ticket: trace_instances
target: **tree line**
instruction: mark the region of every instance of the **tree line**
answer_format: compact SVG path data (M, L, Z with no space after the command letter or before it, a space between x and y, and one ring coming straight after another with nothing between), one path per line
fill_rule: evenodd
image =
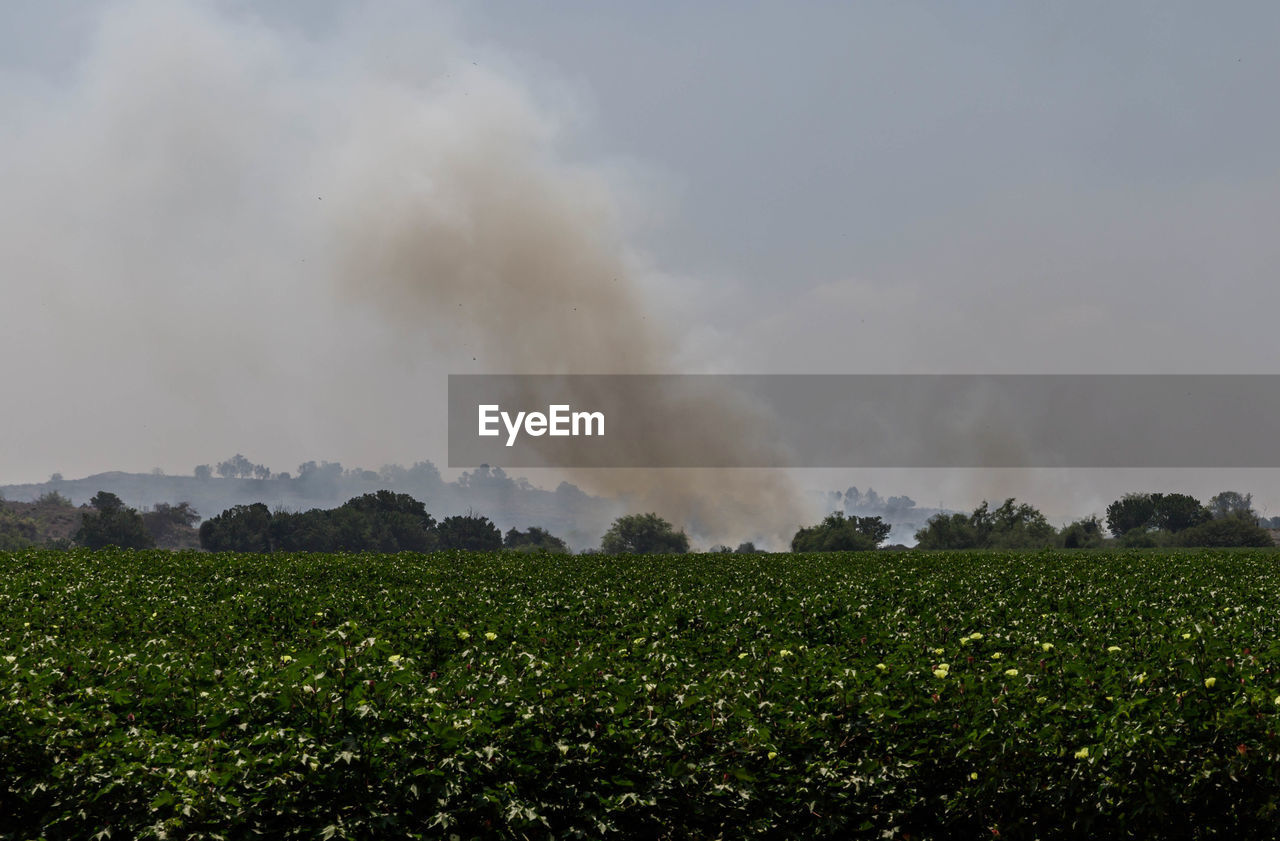
M1175 493L1130 493L1108 505L1104 521L1112 536L1108 538L1101 521L1095 516L1073 522L1058 530L1034 507L1011 498L993 510L986 501L969 514L936 515L916 535L918 549L993 549L1098 548L1109 545L1131 548L1177 547L1270 547L1276 544L1265 527L1279 524L1259 517L1252 507L1252 495L1229 491L1216 494L1206 505L1190 495Z
M511 529L504 535L488 517L473 513L447 517L437 522L422 502L406 494L383 490L359 496L333 509L313 509L303 512L274 511L261 503L235 506L202 523L199 530L201 547L209 551L270 552L276 551L297 552L424 552L442 550L494 551L504 549L568 553L566 542L540 528Z
M1190 495L1175 493L1129 493L1107 506L1104 523L1094 515L1056 529L1037 508L1010 498L994 509L986 500L970 513L937 514L915 535L918 549L954 550L965 549L1010 550L1051 548L1152 547L1267 547L1276 545L1266 527L1280 527L1280 522L1260 518L1252 508L1252 495L1226 490L1203 504ZM419 500L407 494L383 490L352 498L336 508L294 512L270 509L263 503L233 506L199 525L199 546L208 551L265 552L426 552L438 550L570 552L564 540L537 526L503 532L487 517L473 512L436 520ZM113 494L101 490L91 501L74 536L74 544L90 548L117 547L145 550L199 521L199 515L188 503L160 504L141 514ZM799 528L789 545L793 552L864 551L879 548L892 529L880 516L849 516L837 510L815 525ZM654 512L617 517L594 551L609 554L688 553L689 537ZM30 547L35 532L34 523L0 507L0 550ZM721 543L710 552L756 552L754 544L745 541L734 550ZM72 503L56 495L40 504Z

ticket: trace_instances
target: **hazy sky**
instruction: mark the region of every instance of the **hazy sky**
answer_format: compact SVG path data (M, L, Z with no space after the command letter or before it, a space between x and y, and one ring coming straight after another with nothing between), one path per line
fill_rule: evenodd
M320 457L363 466L428 459L443 465L444 374L451 371L560 370L599 354L599 337L540 356L548 332L577 333L568 313L535 316L539 326L495 345L487 319L443 312L455 288L433 286L410 308L388 280L402 262L353 263L386 245L389 218L410 205L442 230L507 231L470 192L489 189L552 203L594 263L620 266L636 312L600 316L608 330L643 331L662 365L678 371L802 372L1269 373L1275 370L1280 254L1280 109L1275 105L1280 7L1272 3L575 3L533 4L81 2L0 5L0 353L6 361L0 483L117 469L182 472L240 451L281 471ZM1059 507L1087 507L1130 475L1021 478L923 473L822 476L820 481L955 496L919 502L967 504L975 493L1057 488ZM1219 476L1280 505L1272 471ZM496 162L491 171L441 187L482 152ZM1159 480L1205 494L1210 478L1169 473ZM551 266L583 266L579 251L559 250Z

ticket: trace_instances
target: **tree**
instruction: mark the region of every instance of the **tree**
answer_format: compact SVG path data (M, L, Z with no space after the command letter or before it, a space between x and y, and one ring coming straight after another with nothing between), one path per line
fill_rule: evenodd
M568 553L568 546L563 540L536 526L531 526L527 531L522 532L514 528L510 529L504 537L504 548L523 551L542 551L559 554Z
M146 549L154 547L154 541L146 529L141 517L135 509L125 506L117 495L100 490L89 503L94 510L85 512L75 538L76 542L93 550L110 546L132 549Z
M1208 507L1214 519L1236 518L1256 523L1258 518L1252 507L1252 495L1231 491L1224 491L1211 498Z
M217 552L225 551L244 552L269 552L272 548L271 532L272 514L265 504L255 503L251 505L238 505L226 510L201 524L199 531L200 545L204 550Z
M985 536L980 534L971 517L958 512L951 514L937 514L930 518L925 527L916 532L917 547L923 549L969 549L980 548L985 545Z
M350 500L334 513L340 518L344 513L354 513L365 520L362 527L354 523L347 523L347 533L351 534L354 529L361 528L365 536L365 545L358 550L388 552L392 553L403 551L423 552L430 551L438 545L435 520L426 510L424 504L410 495L386 490L379 490Z
M269 525L269 542L272 550L291 552L331 552L338 548L338 537L333 519L328 510L312 509L305 512L293 513L279 511L272 513Z
M1254 522L1242 516L1230 515L1211 520L1183 531L1179 536L1179 543L1184 546L1205 547L1274 547L1275 543L1270 534Z
M452 516L444 519L437 528L441 548L477 551L494 551L502 548L503 542L501 531L486 517L470 512L466 515Z
M193 473L194 477L199 480L206 480L211 478L212 474L212 468L207 464L195 466Z
M14 551L28 548L35 545L38 532L38 525L33 519L21 516L16 512L5 506L0 505L0 551Z
M1055 544L1058 533L1040 511L1025 503L1018 504L1014 498L1009 498L998 508L992 511L986 500L970 514L935 515L916 535L918 547L924 549L1019 549L1046 548Z
M238 453L229 459L218 464L216 469L219 476L223 478L238 478L252 475L253 464L245 457L242 454Z
M1103 544L1104 536L1101 522L1095 515L1088 518L1075 521L1064 528L1061 533L1063 548L1073 549L1096 548Z
M1166 494L1156 493L1151 495L1153 513L1150 524L1159 530L1176 533L1200 524L1211 518L1211 513L1195 498L1186 494L1174 493Z
M740 543L734 551L735 553L744 554L750 554L764 551L757 548L754 543L750 541L745 541L747 542Z
M1020 549L1043 548L1054 544L1057 532L1040 511L1025 503L1017 504L1014 498L1009 498L998 508L990 514L989 521L983 524L988 535L988 547L1000 549Z
M892 527L877 516L871 517L845 516L844 512L838 511L830 514L818 525L798 530L791 543L792 552L864 551L874 549L888 537Z
M161 503L154 505L152 511L142 513L141 517L145 528L157 545L188 545L192 537L191 528L200 518L198 513L186 502L181 502L176 505Z
M1145 531L1149 529L1155 514L1155 506L1150 494L1142 493L1130 493L1108 505L1106 519L1109 530L1118 538L1132 531Z
M62 494L57 491L49 491L42 494L37 498L36 503L39 506L62 507L69 508L74 506L71 499Z
M601 540L601 551L607 554L676 554L688 552L690 543L684 531L676 531L671 523L653 513L622 516L616 519Z

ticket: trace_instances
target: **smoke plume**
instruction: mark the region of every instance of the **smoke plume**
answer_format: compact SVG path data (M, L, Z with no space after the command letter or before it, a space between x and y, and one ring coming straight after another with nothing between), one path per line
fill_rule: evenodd
M423 432L444 398L441 373L676 373L681 343L670 303L645 294L644 258L627 243L628 196L606 162L579 161L564 152L580 114L558 106L505 57L470 45L447 20L415 10L391 27L355 18L335 36L306 36L212 3L133 0L103 7L75 67L63 78L2 77L0 102L13 117L0 135L0 244L9 306L0 315L5 354L40 353L45 370L60 372L57 386L33 376L25 384L49 404L111 405L87 431L84 416L59 410L14 432L56 443L60 468L194 463L209 452L250 449L278 462L322 456L411 462L444 431ZM778 472L574 470L571 479L591 491L625 497L633 508L658 511L709 540L782 539L809 517L788 479ZM705 437L708 448L761 446L728 405L721 428L680 432Z
M677 341L638 286L636 264L620 228L624 202L603 172L564 160L557 154L557 129L518 83L486 70L464 65L459 72L419 90L377 79L357 99L347 132L335 149L330 209L336 278L345 297L378 310L393 328L407 334L430 333L441 351L470 350L486 371L498 373L674 373ZM781 474L756 471L734 473L587 469L570 471L574 481L594 491L631 497L632 505L660 511L710 539L786 537L803 519L794 489ZM674 433L698 438L702 449L766 446L749 421L726 402L714 423ZM657 431L647 445L658 451L664 445Z

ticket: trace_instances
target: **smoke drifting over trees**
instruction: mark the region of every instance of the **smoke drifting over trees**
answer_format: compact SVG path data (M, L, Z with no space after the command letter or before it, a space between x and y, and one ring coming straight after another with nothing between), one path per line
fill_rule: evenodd
M414 42L365 19L341 36L316 40L207 3L135 0L103 6L89 36L87 53L66 77L5 98L14 116L0 139L0 174L7 186L0 207L0 244L9 274L27 279L11 312L36 307L54 311L57 334L27 335L22 319L0 319L16 340L44 348L53 368L75 372L65 387L112 407L86 436L79 419L53 418L45 434L62 439L60 459L103 469L125 463L182 463L197 442L204 451L242 441L286 459L300 450L348 453L381 463L405 452L443 451L444 372L667 372L677 370L677 345L640 281L644 259L630 247L618 168L566 155L576 113L554 96L539 96L503 56L467 43L438 13L414 12L414 30L430 36ZM780 537L805 516L786 477L746 471L729 483L701 473L584 470L569 477L591 492L625 496L707 536ZM726 409L726 424L704 432L708 445L755 445ZM215 467L220 476L265 479L257 465L235 462Z

